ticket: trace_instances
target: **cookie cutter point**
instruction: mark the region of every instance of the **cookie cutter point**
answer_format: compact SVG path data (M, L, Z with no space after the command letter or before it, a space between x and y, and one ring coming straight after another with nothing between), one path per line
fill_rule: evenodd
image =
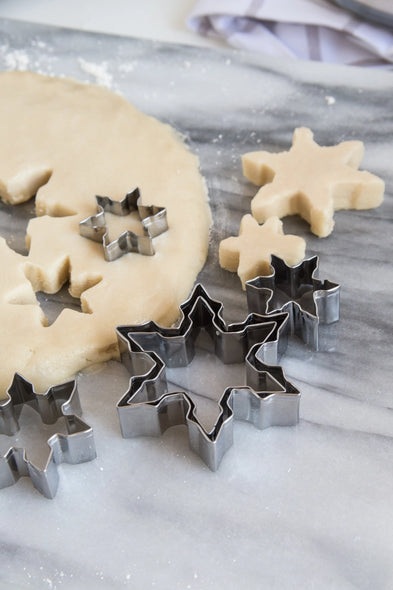
M120 201L113 200L109 197L96 195L97 213L83 220L79 224L80 234L84 237L102 243L105 259L110 262L117 259L123 255L132 252L150 256L155 254L153 239L168 230L167 215L166 208L153 205L149 206L141 204L141 197L139 187L131 191ZM119 216L125 216L137 210L143 229L143 235L138 235L129 230L121 233L116 240L111 241L107 229L105 214L107 212Z
M24 404L32 407L39 415L44 424L53 424L60 418L64 418L67 433L57 433L48 438L49 455L42 469L29 460L26 449L19 447L11 446L5 455L0 457L0 488L11 486L24 476L30 477L35 488L46 497L51 499L55 497L58 488L59 478L57 465L63 462L77 464L93 460L97 456L92 428L80 418L82 412L76 382L71 381L50 387L44 395L35 393L32 384L16 372L10 386L5 400L0 400L0 434L11 436L19 431L19 418Z
M271 260L272 271L270 275L257 277L246 282L246 292L249 311L265 314L276 313L280 311L286 311L289 315L288 327L291 334L295 334L302 338L305 344L315 351L320 350L320 324L333 324L339 320L340 302L340 285L328 280L321 281L318 277L318 269L319 261L318 256L313 256L306 259L294 266L289 266L279 257L272 255Z
M174 327L163 327L152 321L136 325L121 326L117 328L118 336L123 337L127 343L128 337L132 333L132 339L136 342L145 350L153 351L165 359L166 367L186 367L192 360L195 353L195 341L201 329L205 329L212 339L215 353L224 364L243 362L246 354L253 344L264 342L263 351L265 362L274 364L279 356L285 351L287 343L285 327L289 317L287 312L265 315L250 313L243 322L234 323L227 325L223 318L223 303L210 297L204 287L198 282L187 300L181 304L180 309L179 321Z
M298 423L300 392L286 380L280 368L263 362L267 356L270 362L276 362L288 317L286 312L265 316L250 314L243 323L226 325L222 317L223 304L209 297L202 285L197 284L189 298L180 306L181 318L177 326L170 328L161 327L153 322L135 326L119 326L117 330L121 360L131 374L128 390L116 405L123 437L128 438L144 435L159 436L172 426L183 424L187 427L190 446L213 471L217 469L224 455L233 443L233 422L235 417L251 422L260 429L275 425L292 425ZM216 423L210 431L206 430L198 419L195 404L186 391L168 391L165 367L183 367L188 365L194 356L196 340L201 330L205 330L212 338L215 354L225 363L246 363L246 384L239 387L228 387L217 402L220 410Z

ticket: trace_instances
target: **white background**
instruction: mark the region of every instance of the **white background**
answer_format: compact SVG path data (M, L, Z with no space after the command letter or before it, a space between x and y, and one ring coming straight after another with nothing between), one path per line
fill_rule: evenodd
M187 28L185 20L195 4L195 0L128 0L1 0L0 5L0 17L17 19L34 22L100 32L126 35L201 46L224 46L219 40L207 39L194 33Z

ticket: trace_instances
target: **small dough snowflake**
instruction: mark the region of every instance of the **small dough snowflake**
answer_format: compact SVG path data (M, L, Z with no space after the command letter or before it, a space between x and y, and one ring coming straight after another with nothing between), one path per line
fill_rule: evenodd
M304 258L306 245L303 238L293 235L284 235L281 220L277 217L271 217L261 226L251 215L247 214L242 218L238 237L230 237L221 241L219 248L219 258L220 266L227 270L238 273L244 290L246 281L250 280L258 276L263 276L271 273L270 261L272 253L285 261L287 265L292 266L297 264Z

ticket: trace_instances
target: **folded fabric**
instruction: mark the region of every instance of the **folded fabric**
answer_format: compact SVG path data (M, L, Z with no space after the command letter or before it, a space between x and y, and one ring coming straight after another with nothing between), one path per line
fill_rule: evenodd
M199 0L187 20L188 27L201 34L219 36L235 47L277 56L286 56L303 59L354 65L381 66L393 65L393 32L362 20L354 15L326 0Z

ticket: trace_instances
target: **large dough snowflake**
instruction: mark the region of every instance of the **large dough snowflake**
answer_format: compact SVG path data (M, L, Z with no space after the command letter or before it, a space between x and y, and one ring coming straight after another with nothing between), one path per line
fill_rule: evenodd
M366 171L357 170L363 157L364 149L363 143L359 141L346 141L335 146L321 147L313 139L313 134L308 128L296 128L293 137L293 144L289 151L275 154L262 151L246 153L242 158L244 175L253 183L262 187L252 200L251 208L254 217L261 223L271 216L283 217L288 215L299 214L310 223L312 232L320 237L327 237L334 227L334 210L345 209L366 209L378 206L382 202L384 190L384 182L376 176Z

